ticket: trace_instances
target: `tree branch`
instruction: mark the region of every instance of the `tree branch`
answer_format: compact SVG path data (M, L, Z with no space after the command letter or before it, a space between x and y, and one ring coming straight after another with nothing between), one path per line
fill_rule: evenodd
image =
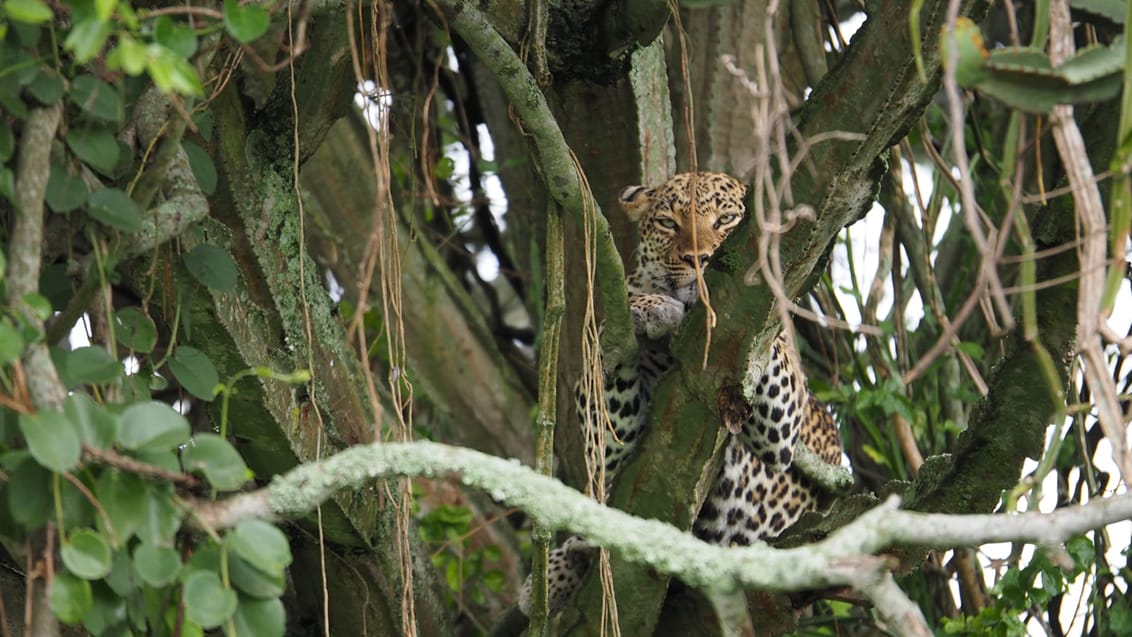
M352 447L321 462L303 465L277 478L264 489L216 502L195 502L192 523L223 529L253 517L269 519L306 513L338 491L372 480L403 476L452 479L485 492L508 505L522 508L547 526L579 533L592 545L617 550L628 559L649 564L663 572L677 576L693 587L723 592L742 587L787 591L848 584L873 598L885 618L915 626L904 596L887 577L887 566L869 555L897 544L943 547L976 545L989 542L1020 541L1053 546L1077 534L1132 517L1132 493L1102 498L1049 513L1027 513L1011 515L955 515L922 513L899 510L899 498L894 496L814 545L780 550L763 545L731 548L705 543L665 522L637 518L599 504L579 492L516 462L457 447L429 442L406 443L378 443Z
M42 256L44 200L50 165L50 152L62 112L61 106L57 104L49 107L32 109L28 116L20 143L16 179L16 199L17 207L7 256L9 264L7 275L8 306L16 309L30 325L39 325L39 320L24 300L24 295L38 292ZM49 355L46 341L28 346L24 359L29 395L37 408L60 408L66 394Z
M533 142L544 182L552 198L580 224L592 223L597 243L597 267L605 319L601 348L607 359L607 366L628 360L636 353L637 345L628 309L626 279L623 266L604 215L592 214L592 222L587 220L587 210L599 214L600 208L584 185L580 169L537 82L516 53L472 2L461 0L437 0L437 4L444 9L450 27L458 33L480 60L496 77L519 119L523 130Z

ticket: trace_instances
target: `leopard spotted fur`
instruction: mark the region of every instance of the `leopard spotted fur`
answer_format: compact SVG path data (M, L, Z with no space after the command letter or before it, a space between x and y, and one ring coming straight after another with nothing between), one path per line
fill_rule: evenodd
M635 450L647 426L649 401L658 378L674 364L666 343L698 296L696 267L704 268L718 247L745 216L745 186L726 174L702 172L676 175L658 187L631 186L621 191L620 202L630 218L639 223L640 235L635 267L628 280L631 312L641 347L636 364L617 366L605 374L604 395L613 431L587 444L605 444L606 476L610 480ZM706 541L726 545L744 545L776 537L817 504L817 489L792 466L794 449L800 438L827 463L840 464L841 446L837 428L826 408L809 394L800 365L783 335L779 335L760 369L750 417L728 443L722 470L694 525L693 532ZM551 612L559 610L571 597L590 561L584 541L576 536L550 554L548 581ZM520 609L530 611L530 578L520 593ZM586 396L578 393L578 413L586 413Z

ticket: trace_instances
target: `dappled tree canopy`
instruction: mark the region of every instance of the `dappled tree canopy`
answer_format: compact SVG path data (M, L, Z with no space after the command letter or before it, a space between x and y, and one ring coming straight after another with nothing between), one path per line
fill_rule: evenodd
M1127 564L1132 466L1127 437L1132 310L1125 257L1132 214L1132 50L1126 46L1132 8L1111 0L871 2L730 0L669 2L205 2L190 4L112 0L0 0L0 274L6 306L0 322L0 615L5 634L472 635L736 635L1122 635L1132 633ZM586 498L603 490L573 406L575 382L636 354L625 281L637 235L617 202L620 189L696 170L724 171L747 183L747 218L710 261L697 302L668 345L677 362L651 396L649 433L599 505ZM725 405L750 384L744 373L784 329L803 360L809 387L834 413L846 451L841 472L798 460L798 470L824 488L828 510L809 514L770 547L711 547L687 535L723 458ZM575 532L603 551L566 610L551 617L541 594L548 549ZM514 606L531 569L536 599L528 620Z

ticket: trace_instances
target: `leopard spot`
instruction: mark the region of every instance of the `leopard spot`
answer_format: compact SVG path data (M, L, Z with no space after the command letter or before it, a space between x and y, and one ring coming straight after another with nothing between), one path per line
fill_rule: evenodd
M783 409L777 406L770 410L770 419L775 422L779 422L783 420L784 413Z
M768 397L772 399L776 398L779 394L780 390L779 386L775 385L770 385L767 389L766 393Z

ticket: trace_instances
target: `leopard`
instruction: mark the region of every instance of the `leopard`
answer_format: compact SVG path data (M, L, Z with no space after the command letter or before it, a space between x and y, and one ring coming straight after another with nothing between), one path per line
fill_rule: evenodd
M604 444L607 486L631 457L648 429L650 400L659 378L676 364L667 344L700 295L699 282L719 247L746 217L746 186L730 175L716 172L690 172L675 175L658 186L629 186L620 191L619 202L630 221L638 224L639 238L634 267L627 279L632 323L640 346L635 360L608 367L602 385L610 426L586 445ZM777 537L820 503L821 489L792 465L799 440L830 465L840 465L842 454L840 434L829 409L810 393L795 348L790 346L785 332L778 333L766 356L750 357L748 373L758 380L748 401L751 413L728 438L720 471L692 527L693 534L704 541L725 546L745 546ZM548 554L548 595L551 614L561 611L580 585L591 560L592 547L576 535ZM596 410L594 403L579 386L575 391L576 407L581 418ZM530 614L530 577L518 596L520 611Z

